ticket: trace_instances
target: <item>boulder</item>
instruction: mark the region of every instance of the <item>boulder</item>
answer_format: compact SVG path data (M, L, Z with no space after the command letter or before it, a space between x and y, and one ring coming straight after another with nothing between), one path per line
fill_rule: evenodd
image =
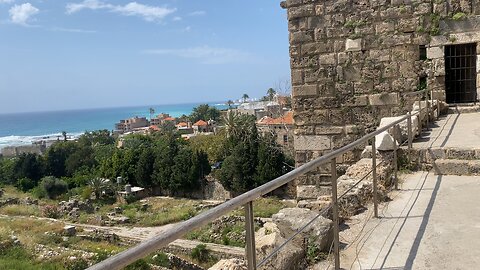
M360 160L346 170L345 176L354 179L358 181L364 177L365 177L365 180L371 181L373 180L372 175L370 172L372 168L372 159L368 158L365 158ZM377 174L378 180L382 183L386 183L390 180L389 176L393 170L390 159L387 160L386 156L381 159L377 159ZM384 160L384 162L381 161Z
M393 151L395 146L396 142L390 134L386 131L383 132L375 136L376 141L375 142L376 149L380 151Z
M74 226L68 225L63 228L64 235L69 236L74 236L76 233L76 227Z
M210 268L208 269L211 270L247 270L247 267L245 261L238 259L234 258L236 259L225 259L221 260Z
M272 220L278 227L283 237L287 238L313 219L319 214L319 212L304 208L285 208L272 216ZM302 232L300 237L296 237L293 241L298 246L303 246L304 239L313 240L321 250L328 250L330 246L333 236L332 226L333 222L325 217L320 216L309 226Z
M305 269L302 262L304 257L304 253L303 249L292 242L289 242L286 246L268 260L261 269L282 270L290 270ZM268 222L256 232L256 247L257 261L261 261L269 255L276 248L285 242L286 239L282 237L279 229L275 223Z

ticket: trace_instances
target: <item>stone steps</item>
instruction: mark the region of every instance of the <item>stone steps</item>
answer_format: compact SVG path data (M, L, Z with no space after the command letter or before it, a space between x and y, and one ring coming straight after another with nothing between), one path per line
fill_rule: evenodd
M417 163L422 164L426 164L433 165L434 161L438 159L445 159L468 160L480 160L480 149L464 148L465 149L457 148L430 148L428 149L412 149L413 153L412 152L412 157L416 159Z
M448 110L448 114L454 114L471 113L480 112L480 105L467 105L463 106L449 106Z
M472 176L480 176L480 160L471 160L449 159L438 159L434 161L433 168L435 175L451 175Z

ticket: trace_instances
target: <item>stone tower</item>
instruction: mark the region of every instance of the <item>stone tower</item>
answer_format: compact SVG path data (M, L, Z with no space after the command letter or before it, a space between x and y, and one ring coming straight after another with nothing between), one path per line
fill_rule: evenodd
M354 141L375 128L382 117L399 115L412 108L412 100L406 93L426 88L432 98L454 103L469 103L477 101L477 54L480 37L480 0L289 0L281 3L282 7L287 9L290 46L292 89L292 104L294 112L295 128L294 146L297 167L316 157ZM327 166L297 180L297 189L303 185L317 185L316 194L329 194L328 179L329 171ZM363 147L343 155L337 162L347 164L357 160Z

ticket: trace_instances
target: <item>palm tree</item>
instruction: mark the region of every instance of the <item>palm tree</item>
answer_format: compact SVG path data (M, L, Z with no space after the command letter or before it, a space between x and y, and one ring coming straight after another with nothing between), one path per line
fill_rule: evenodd
M230 109L232 104L233 106L234 102L231 100L228 100L226 103L226 104Z
M155 112L155 109L153 108L149 108L150 118L150 122L152 120L152 116Z
M243 94L242 97L242 99L244 103L249 99L249 95L247 94Z
M269 88L267 91L267 96L268 96L270 101L272 101L276 93L276 92L273 88Z
M103 191L105 191L108 187L108 183L104 180L100 178L97 177L90 180L89 183L88 183L94 194L96 199L100 199L101 196Z
M224 121L226 128L227 135L228 137L237 135L238 131L238 115L236 112L232 111L228 111L226 115L223 120L225 120Z
M66 131L62 131L62 135L64 139L64 141L67 141L67 132Z

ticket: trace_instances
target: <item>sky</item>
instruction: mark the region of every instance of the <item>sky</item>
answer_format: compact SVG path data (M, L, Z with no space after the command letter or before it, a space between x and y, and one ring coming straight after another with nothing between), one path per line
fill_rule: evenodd
M290 78L286 11L280 8L280 0L139 0L135 1L93 0L72 0L68 1L50 0L0 0L0 113L6 113L94 108L218 101L239 98L245 93L252 97L261 97L269 87L277 87Z

